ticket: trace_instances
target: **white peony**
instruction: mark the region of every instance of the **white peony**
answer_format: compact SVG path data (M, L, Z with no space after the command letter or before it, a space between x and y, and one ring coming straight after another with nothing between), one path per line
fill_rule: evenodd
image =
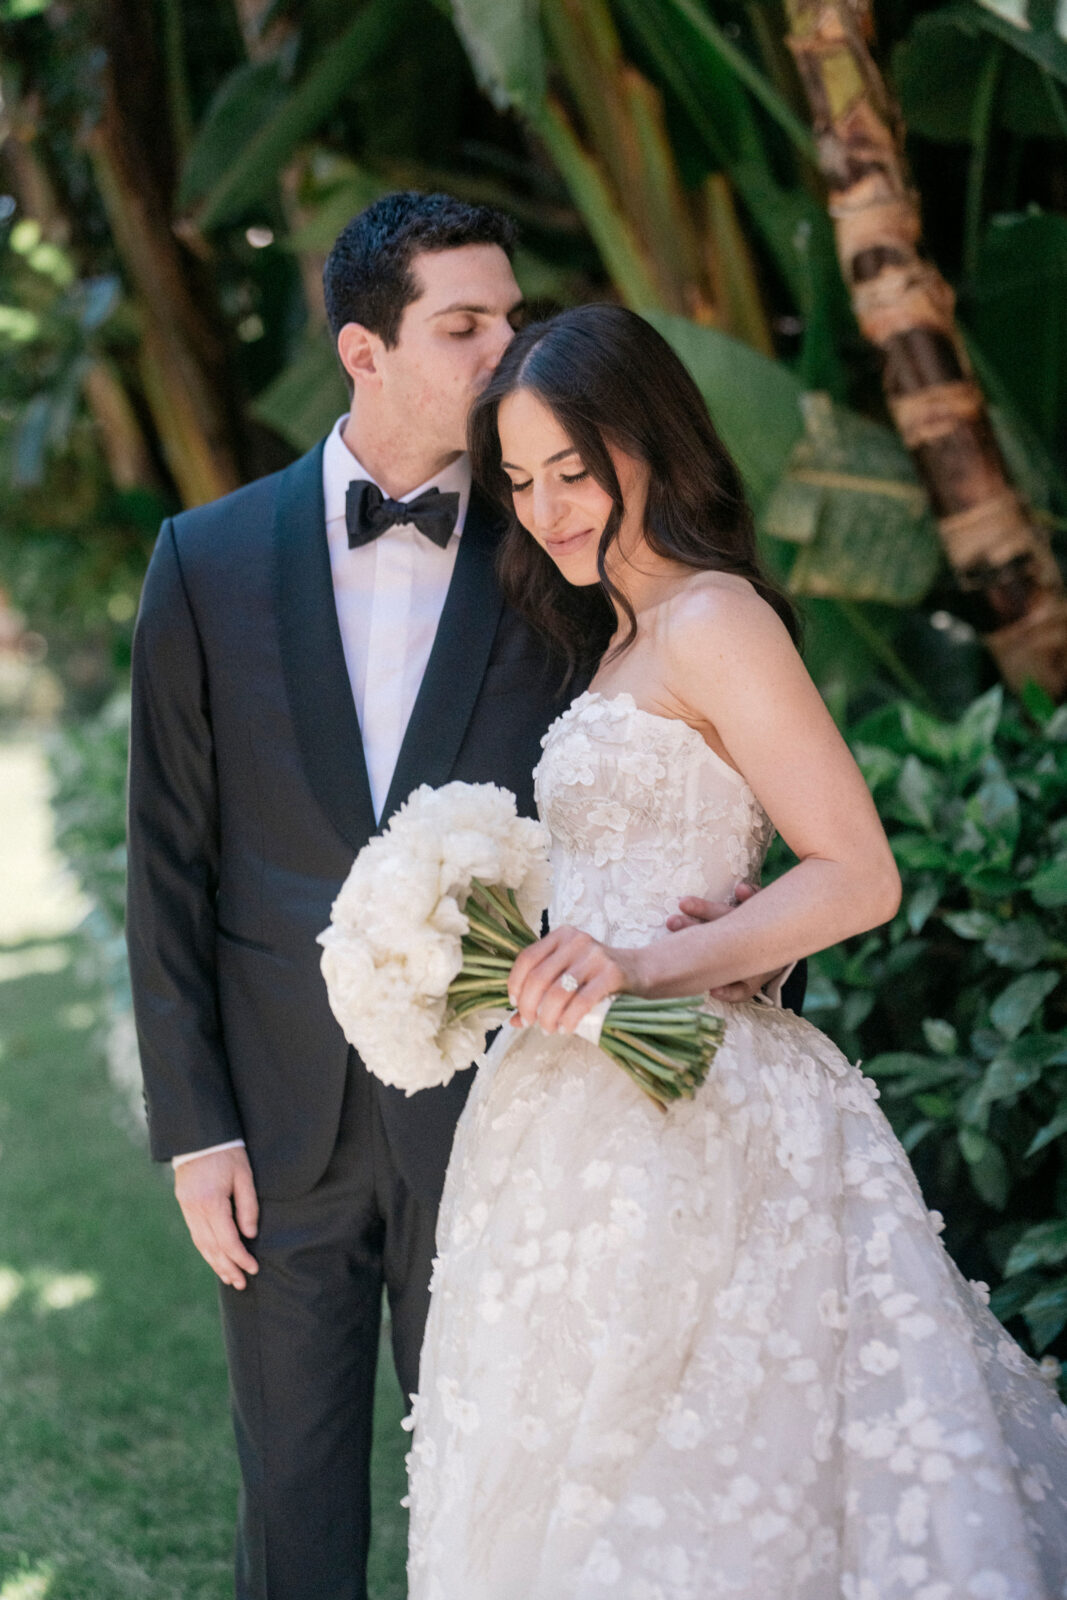
M514 795L500 787L455 782L435 790L423 785L404 802L383 833L370 840L357 857L333 905L330 926L318 937L323 949L321 964L332 1012L369 1070L384 1082L411 1093L445 1083L480 1055L488 1031L501 1019L484 1012L457 1019L449 1013L447 992L463 965L462 939L470 929L464 907L474 878L494 887L514 890L523 917L537 931L550 890L547 831L538 822L517 816Z

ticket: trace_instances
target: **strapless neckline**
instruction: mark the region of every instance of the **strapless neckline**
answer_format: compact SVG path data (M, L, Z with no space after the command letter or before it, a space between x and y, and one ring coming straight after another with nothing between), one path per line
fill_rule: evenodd
M586 703L598 701L605 706L620 704L638 717L683 730L690 741L695 741L695 746L709 757L714 765L736 783L752 793L750 785L741 773L730 765L710 747L697 730L683 720L649 710L639 705L631 693L623 691L608 695L601 691L589 689L585 691L574 700L564 717L576 712Z

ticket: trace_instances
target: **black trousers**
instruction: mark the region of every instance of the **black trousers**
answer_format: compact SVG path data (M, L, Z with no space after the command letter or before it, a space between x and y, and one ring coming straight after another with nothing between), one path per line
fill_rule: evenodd
M394 1362L405 1397L417 1389L419 1354L428 1307L437 1205L412 1194L393 1164L374 1084L360 1064L351 1064L338 1142L328 1169L312 1192L296 1201L262 1201L258 1236L252 1246L260 1271L242 1292L220 1285L234 1424L241 1475L236 1568L236 1600L366 1600L366 1567L371 1517L369 1480L373 1406L383 1285L390 1305Z

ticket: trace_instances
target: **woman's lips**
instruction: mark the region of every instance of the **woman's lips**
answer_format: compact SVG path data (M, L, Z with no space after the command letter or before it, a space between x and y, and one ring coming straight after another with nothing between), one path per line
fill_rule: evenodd
M590 536L593 530L588 528L577 533L551 539L545 538L545 548L554 555L566 554L575 549Z

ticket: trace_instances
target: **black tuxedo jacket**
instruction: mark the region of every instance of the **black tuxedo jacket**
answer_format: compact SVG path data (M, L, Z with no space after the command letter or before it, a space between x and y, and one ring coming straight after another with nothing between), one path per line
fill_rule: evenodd
M316 940L354 856L377 829L336 613L325 532L321 445L285 470L164 524L149 567L135 635L129 792L128 944L152 1150L158 1159L244 1137L261 1194L279 1199L305 1194L322 1174L336 1141L349 1049L329 1009ZM561 708L562 669L526 624L504 605L493 571L497 524L475 492L427 670L403 741L382 822L419 783L492 782L512 789L523 812L533 813L532 777L542 735ZM415 1192L436 1197L471 1074L462 1073L447 1087L411 1097L376 1084L395 1160Z

